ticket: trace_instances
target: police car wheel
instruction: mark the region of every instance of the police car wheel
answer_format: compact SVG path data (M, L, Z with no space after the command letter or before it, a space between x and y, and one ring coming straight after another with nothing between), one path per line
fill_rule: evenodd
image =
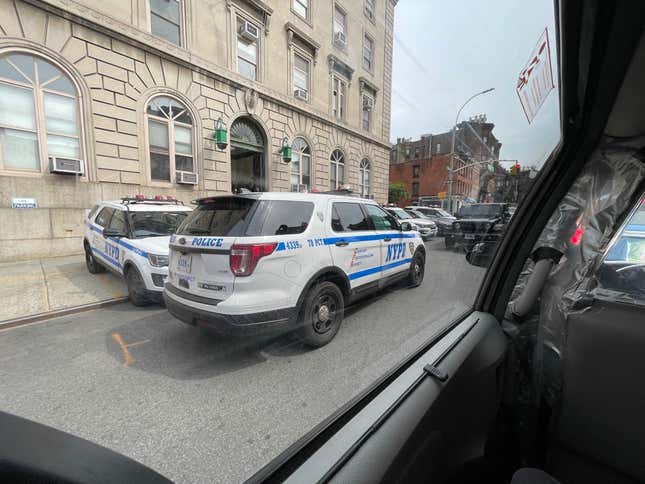
M310 290L305 300L302 315L301 327L299 329L299 335L305 344L314 347L320 347L325 345L333 339L338 331L342 322L344 315L344 299L341 291L336 284L328 281L323 281L314 285Z
M425 266L425 258L423 254L419 251L417 251L412 259L409 271L408 278L408 283L410 287L415 287L419 286L422 282L424 278Z
M85 255L86 265L88 270L91 274L95 274L104 272L105 268L96 260L88 244L86 242L85 247Z
M127 270L125 276L126 282L128 289L130 301L136 306L144 306L149 304L150 302L144 282L142 277L137 269L131 266Z

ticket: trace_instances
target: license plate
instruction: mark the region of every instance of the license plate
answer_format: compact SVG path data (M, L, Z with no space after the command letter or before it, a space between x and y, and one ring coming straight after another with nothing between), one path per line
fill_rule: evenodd
M192 259L192 255L180 255L177 261L176 267L177 271L186 274L191 274Z
M475 239L475 235L473 234L465 234L464 237L465 239L469 239L470 240Z

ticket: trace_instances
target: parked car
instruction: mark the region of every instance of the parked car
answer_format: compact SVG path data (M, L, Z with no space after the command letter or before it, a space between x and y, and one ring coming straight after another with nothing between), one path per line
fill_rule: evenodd
M431 220L425 218L412 215L402 208L394 207L385 209L389 213L400 222L405 221L412 224L414 229L418 231L423 239L424 240L428 240L437 235L437 225Z
M175 200L164 197L146 198L140 195L132 198L124 198L120 200L100 202L93 207L87 218L84 240L84 246L86 265L91 274L103 272L107 269L125 278L131 302L136 305L144 305L154 301L162 302L161 294L168 272L169 238L192 209Z
M443 236L452 230L452 225L456 218L446 211L440 208L420 206L406 206L405 210L413 210L422 214L434 221L437 226L438 232L438 236Z
M457 219L452 225L452 231L445 236L445 248L459 247L464 249L468 261L475 265L486 265L505 230L506 226L510 220L511 216L508 210L508 204L502 203L485 203L466 205L461 207L457 214Z
M352 302L394 282L407 279L409 286L419 286L423 280L425 264L425 248L419 234L413 231L410 222L398 223L374 201L342 195L317 193L276 193L267 192L205 198L196 201L197 207L170 239L170 273L163 295L169 312L184 323L203 326L221 334L244 335L295 330L306 344L316 347L325 345L335 337L343 320L344 308Z

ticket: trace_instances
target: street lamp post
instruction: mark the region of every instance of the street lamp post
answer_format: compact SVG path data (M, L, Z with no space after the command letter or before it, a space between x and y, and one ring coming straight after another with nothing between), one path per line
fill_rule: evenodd
M448 190L449 211L452 215L453 211L453 202L452 198L453 192L452 188L453 184L454 161L456 134L456 126L462 110L470 101L479 96L485 94L494 90L496 88L489 88L473 95L467 100L463 104L459 109L456 116L452 131L452 137L450 157L449 167Z

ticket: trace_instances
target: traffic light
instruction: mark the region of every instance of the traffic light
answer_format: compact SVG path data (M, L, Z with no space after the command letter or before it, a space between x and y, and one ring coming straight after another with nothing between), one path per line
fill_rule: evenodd
M520 164L517 163L513 165L510 170L510 174L516 176L514 175L518 175L520 172L521 168Z

